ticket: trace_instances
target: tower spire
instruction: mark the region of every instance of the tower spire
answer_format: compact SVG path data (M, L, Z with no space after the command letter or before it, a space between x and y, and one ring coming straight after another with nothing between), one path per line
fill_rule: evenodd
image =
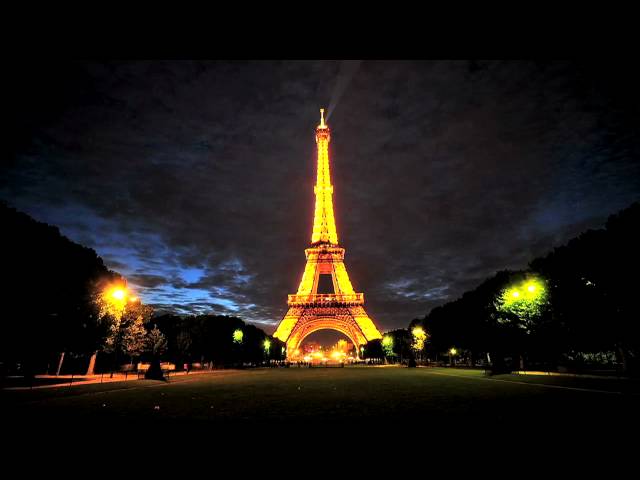
M317 157L317 182L314 188L316 199L315 206L314 223L311 242L313 244L327 244L338 245L338 240L335 222L332 199L333 187L331 183L330 166L328 150L328 145L330 141L330 130L324 119L324 109L320 109L321 115L321 122L316 129Z

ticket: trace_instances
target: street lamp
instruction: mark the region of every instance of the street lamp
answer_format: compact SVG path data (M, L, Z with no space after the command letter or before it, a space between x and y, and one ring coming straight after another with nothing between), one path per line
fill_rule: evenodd
M510 286L504 290L501 296L501 304L502 310L510 311L508 310L519 311L530 310L537 307L546 300L546 290L543 280L536 278L530 278L525 281L515 285Z
M117 364L118 356L120 345L121 325L128 303L134 303L139 301L138 297L131 294L130 290L124 284L118 284L107 287L102 294L102 306L104 313L111 315L115 320L113 341L114 357L114 368ZM92 371L95 358L90 361L89 371ZM113 378L113 368L110 375Z
M242 343L243 339L243 331L240 329L236 329L233 333L232 337L234 342L239 344Z
M454 359L454 358L457 354L458 353L456 348L455 347L451 347L449 351L450 362L450 366L453 366L455 360Z
M124 290L120 288L117 288L112 291L112 297L116 299L117 300L123 300L125 297L125 292Z
M265 354L266 359L268 364L270 363L270 359L269 357L271 342L268 338L266 338L263 343L263 346Z
M382 340L382 346L384 351L385 357L389 357L393 356L393 346L394 342L393 341L393 337L390 335L385 335Z
M420 354L420 359L422 359L422 351L424 350L425 342L427 338L427 335L422 327L416 325L412 330L413 341L411 347L415 352Z
M544 280L533 276L529 276L518 283L509 286L503 290L498 298L498 309L503 312L509 315L504 318L498 318L499 323L511 323L518 328L524 330L525 337L530 334L535 321L541 316L547 301L547 288ZM524 359L522 350L520 350L520 369L524 369Z
M117 283L108 286L101 291L98 295L96 302L100 310L99 316L102 317L108 315L114 319L115 323L113 331L113 338L115 350L117 351L120 325L122 318L124 315L127 301L132 302L138 301L138 297L134 296L128 296L128 290L125 283ZM93 375L98 351L96 349L90 359L87 371L87 375Z

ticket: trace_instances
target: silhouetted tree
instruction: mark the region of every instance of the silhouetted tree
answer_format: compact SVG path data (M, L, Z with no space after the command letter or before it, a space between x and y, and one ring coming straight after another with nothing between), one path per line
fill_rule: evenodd
M517 367L519 358L526 358L532 363L555 366L577 358L609 358L607 351L615 351L626 372L637 370L640 353L640 308L635 298L640 260L640 205L636 203L609 218L604 229L587 231L543 257L534 259L529 266L529 270L517 272L500 271L458 299L435 308L422 320L412 322L409 328L421 322L428 334L428 355L445 354L448 349L454 346L469 353L474 361L484 357L497 367L506 369ZM521 305L505 309L499 298L509 286L522 281L532 275L540 277L544 282L547 296L535 309L528 311Z
M364 354L364 358L369 359L375 359L382 360L385 355L382 345L381 339L375 339L370 341L365 344Z
M99 256L91 249L79 245L62 236L57 228L34 220L27 215L0 203L0 221L3 227L0 236L0 256L3 267L3 273L0 283L4 299L0 317L4 330L0 338L0 361L8 365L20 365L23 372L27 374L55 370L61 353L66 351L78 354L90 354L100 347L107 332L106 326L100 322L93 295L102 282L117 278L117 274L108 270Z
M265 334L262 330L235 317L208 315L185 316L163 315L154 318L152 322L163 332L167 339L167 357L178 363L190 363L194 362L205 363L211 362L219 367L240 366L245 363L257 365L270 358L275 359L283 358L281 349L285 344ZM239 329L242 333L242 340L234 342L234 333ZM264 341L268 339L271 343L267 357Z

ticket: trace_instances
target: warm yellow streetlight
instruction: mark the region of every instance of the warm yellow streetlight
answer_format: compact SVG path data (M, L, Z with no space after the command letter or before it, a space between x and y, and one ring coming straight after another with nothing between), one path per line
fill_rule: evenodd
M412 329L413 341L411 346L414 351L421 356L422 351L424 350L425 344L427 337L427 335L423 328L419 326L417 326Z
M510 286L503 291L501 297L503 307L510 308L517 308L521 309L539 303L544 303L546 296L546 290L544 280L537 278L529 278L528 280L517 285Z
M455 357L457 354L458 353L456 348L455 347L451 347L449 350L449 362L450 366L453 366L455 361Z
M125 298L126 294L124 289L120 288L116 288L112 291L111 296L118 300L122 300Z
M121 283L117 283L109 286L103 290L101 297L101 314L109 314L119 322L120 322L127 309L127 304L138 304L140 301L139 297L135 295L127 288L126 284Z
M124 285L115 284L105 289L103 293L103 298L106 303L113 307L115 307L119 310L123 309L126 303L135 303L140 302L140 298L134 294Z
M103 314L109 314L119 321L123 314L127 300L128 294L126 286L120 283L116 283L108 286L102 291L100 304Z
M111 347L115 353L113 362L116 366L122 335L122 322L126 312L128 303L139 302L139 298L131 293L127 287L125 282L118 282L109 286L102 291L101 298L99 302L101 316L106 314L111 316L114 320L110 341ZM93 366L95 363L95 353L89 367L89 371L93 372ZM113 370L110 375L113 376Z

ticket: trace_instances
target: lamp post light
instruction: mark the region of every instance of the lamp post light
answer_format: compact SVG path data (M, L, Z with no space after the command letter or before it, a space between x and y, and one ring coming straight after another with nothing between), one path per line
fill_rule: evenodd
M412 350L416 353L418 358L422 361L422 353L424 349L426 338L427 340L427 335L423 328L419 326L415 326L412 330L413 341L411 346Z
M106 288L102 295L104 304L107 312L113 316L116 322L113 341L114 357L114 368L117 364L121 337L122 320L126 313L127 305L139 302L139 298L131 293L129 289L124 285L117 285ZM95 354L90 361L89 369L92 374L95 362ZM113 367L110 376L113 377Z
M244 362L242 345L244 334L242 330L239 328L234 330L232 334L233 343L232 348L233 353L234 351L234 361L239 360L241 368Z
M264 350L266 359L267 360L267 364L270 364L270 360L269 356L271 344L271 342L268 338L264 340L263 345Z
M233 333L232 338L233 336L233 342L239 344L241 344L243 340L243 331L240 329L236 329Z
M451 366L453 366L455 363L455 357L457 354L458 353L456 348L455 347L451 347L449 351L450 365Z
M390 335L385 335L382 340L382 345L385 356L385 360L389 357L393 355L393 337Z
M498 306L500 311L510 314L516 319L515 326L520 329L524 330L525 340L531 332L535 321L542 313L547 302L547 290L545 281L539 277L528 276L525 280L504 289L498 299ZM519 349L519 366L520 370L524 370L524 359L522 349ZM509 323L508 318L502 320L502 323Z

